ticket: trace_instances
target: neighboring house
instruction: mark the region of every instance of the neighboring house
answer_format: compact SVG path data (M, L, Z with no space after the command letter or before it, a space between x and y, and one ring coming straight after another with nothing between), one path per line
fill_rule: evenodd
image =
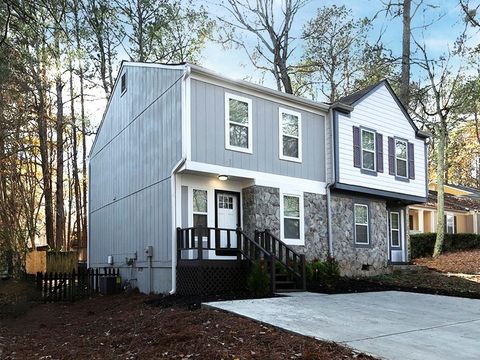
M426 134L418 130L387 82L383 81L334 104L314 102L243 81L230 80L198 66L188 64L174 65L123 63L90 155L89 227L88 262L90 267L119 266L123 278L135 280L141 291L167 292L181 290L207 279L235 284L244 274L244 268L234 264L261 258L283 264L290 277L271 276L278 288L293 278L305 282L302 272L304 259L335 257L344 275L369 275L387 271L390 263L408 262L408 205L426 201L427 194L426 157Z
M462 186L447 184L445 187L445 233L473 233L480 234L480 190ZM409 214L410 218L409 225L410 234L436 232L437 214L437 198L436 185L432 183L429 187L429 193L428 202L421 204L416 204L409 207Z

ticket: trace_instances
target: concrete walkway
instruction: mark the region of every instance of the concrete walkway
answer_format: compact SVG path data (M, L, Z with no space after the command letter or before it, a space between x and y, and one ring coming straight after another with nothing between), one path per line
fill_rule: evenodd
M392 291L351 294L328 295L308 293L295 293L286 297L252 300L241 300L209 303L204 305L225 310L297 333L325 340L341 343L363 352L387 359L419 359L423 360L454 359L480 359L480 300Z

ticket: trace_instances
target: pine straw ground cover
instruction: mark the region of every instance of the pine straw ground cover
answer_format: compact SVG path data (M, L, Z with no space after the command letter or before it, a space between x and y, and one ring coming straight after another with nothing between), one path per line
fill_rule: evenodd
M433 270L450 273L476 274L480 274L480 248L475 250L462 251L454 252L450 252L443 254L436 258L428 257L416 259L415 263L419 265L425 266Z
M247 319L223 312L207 309L191 311L186 307L175 306L170 308L154 307L145 304L146 297L138 294L91 298L72 304L42 304L16 319L2 320L0 324L0 359L209 359L374 359L371 357L356 353L349 349L333 343L324 342L278 330Z

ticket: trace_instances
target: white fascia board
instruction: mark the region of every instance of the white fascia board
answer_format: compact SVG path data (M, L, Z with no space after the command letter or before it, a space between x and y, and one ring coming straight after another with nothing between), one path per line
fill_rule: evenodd
M255 185L272 187L284 189L289 189L298 191L309 192L324 195L325 193L325 182L287 176L236 168L198 162L190 161L186 161L184 169L217 176L221 174L229 176L247 179L251 179Z

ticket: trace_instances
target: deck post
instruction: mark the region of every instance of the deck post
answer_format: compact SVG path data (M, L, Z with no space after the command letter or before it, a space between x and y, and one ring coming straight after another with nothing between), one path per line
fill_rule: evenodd
M177 260L181 260L181 251L183 244L183 239L182 237L183 233L180 227L177 227Z
M194 228L196 233L198 229L197 238L197 259L199 260L203 260L203 227Z
M241 261L242 257L241 250L241 245L242 235L241 228L239 227L237 227L236 232L236 242L237 256L237 260L240 261Z
M301 270L300 268L301 278L301 282L302 290L306 291L306 275L305 260L305 256L306 255L302 254L300 256L300 262Z
M276 290L275 281L276 280L275 277L276 273L275 268L275 258L272 253L271 255L270 253L270 286L272 294L274 294Z

